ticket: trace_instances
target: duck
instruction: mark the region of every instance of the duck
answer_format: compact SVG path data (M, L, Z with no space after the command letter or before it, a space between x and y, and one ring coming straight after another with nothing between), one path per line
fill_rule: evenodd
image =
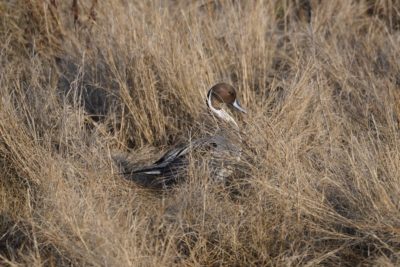
M147 188L158 189L163 189L170 188L187 178L190 158L194 158L194 155L206 155L210 157L209 162L209 167L211 170L211 176L214 180L222 182L233 173L236 164L240 162L242 137L241 137L238 124L230 114L230 110L246 114L247 112L240 104L236 90L232 85L222 82L214 85L208 90L206 98L206 105L214 125L215 130L207 135L176 146L169 150L160 158L152 164L139 168L131 168L129 163L125 160L118 159L117 162L123 171L119 173L127 179L133 181L139 185Z

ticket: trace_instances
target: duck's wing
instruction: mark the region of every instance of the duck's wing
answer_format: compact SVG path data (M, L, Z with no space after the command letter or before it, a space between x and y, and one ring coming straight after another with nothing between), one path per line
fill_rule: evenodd
M162 175L169 169L176 169L184 165L183 158L193 149L195 149L205 143L207 139L203 138L202 139L198 139L186 144L182 144L168 151L158 160L151 165L138 169L128 172L122 174L138 174L140 173L150 175Z
M125 176L126 179L134 181L137 184L146 188L160 189L164 189L176 183L181 179L185 177L185 170L189 162L187 156L191 150L196 149L207 142L207 138L203 138L192 141L186 144L182 144L168 151L158 160L151 165L137 169L127 168L128 165L126 161L116 160L125 171L121 172L120 174Z
M131 169L121 173L126 179L131 180L140 185L149 188L164 189L179 182L181 179L185 179L187 172L186 172L189 162L187 155L194 151L197 153L210 153L212 171L218 179L223 179L231 173L230 165L234 164L240 156L240 149L229 141L232 141L224 135L216 134L218 135L209 136L195 140L186 144L179 145L165 153L162 157L152 164L138 169Z

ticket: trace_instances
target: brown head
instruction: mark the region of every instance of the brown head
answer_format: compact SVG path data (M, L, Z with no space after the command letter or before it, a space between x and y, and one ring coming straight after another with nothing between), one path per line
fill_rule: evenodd
M241 112L246 113L246 111L241 107L237 98L236 89L235 91L234 87L226 83L219 83L210 88L207 95L207 104L208 106L212 111L217 110L221 110L225 104Z

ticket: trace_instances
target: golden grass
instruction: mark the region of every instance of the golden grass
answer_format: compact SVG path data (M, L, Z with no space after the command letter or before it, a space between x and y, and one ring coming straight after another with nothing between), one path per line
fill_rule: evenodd
M365 265L398 266L400 262L400 138L399 129L400 101L400 1L299 1L99 1L83 0L71 10L72 1L52 1L27 0L0 2L0 265L54 266L75 265L111 266L266 266ZM203 131L202 121L206 110L204 100L208 87L220 81L231 82L237 89L248 114L238 118L245 140L243 165L224 188L207 180L207 171L194 167L186 182L167 192L147 191L122 178L111 156L126 153L135 162L152 161L168 146Z

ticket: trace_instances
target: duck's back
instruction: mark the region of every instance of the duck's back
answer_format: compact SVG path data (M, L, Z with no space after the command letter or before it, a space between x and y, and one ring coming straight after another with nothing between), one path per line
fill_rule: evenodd
M124 164L118 164L125 169L123 173L127 179L132 180L145 187L158 188L166 188L185 180L189 176L189 171L190 160L193 159L195 165L200 165L206 162L211 176L214 180L224 181L227 177L231 175L241 156L241 139L238 128L231 124L222 122L214 117L208 115L202 116L203 120L199 122L196 128L200 130L198 136L169 150L159 159L152 164L141 168L124 168Z
M195 160L193 164L198 165L207 162L212 178L218 180L223 180L231 174L234 167L240 157L240 146L234 144L224 131L221 130L213 135L209 135L175 147L166 152L162 157L151 165L129 171L125 169L124 174L127 179L132 180L142 186L152 188L167 188L185 180L189 174L188 172L191 159Z

